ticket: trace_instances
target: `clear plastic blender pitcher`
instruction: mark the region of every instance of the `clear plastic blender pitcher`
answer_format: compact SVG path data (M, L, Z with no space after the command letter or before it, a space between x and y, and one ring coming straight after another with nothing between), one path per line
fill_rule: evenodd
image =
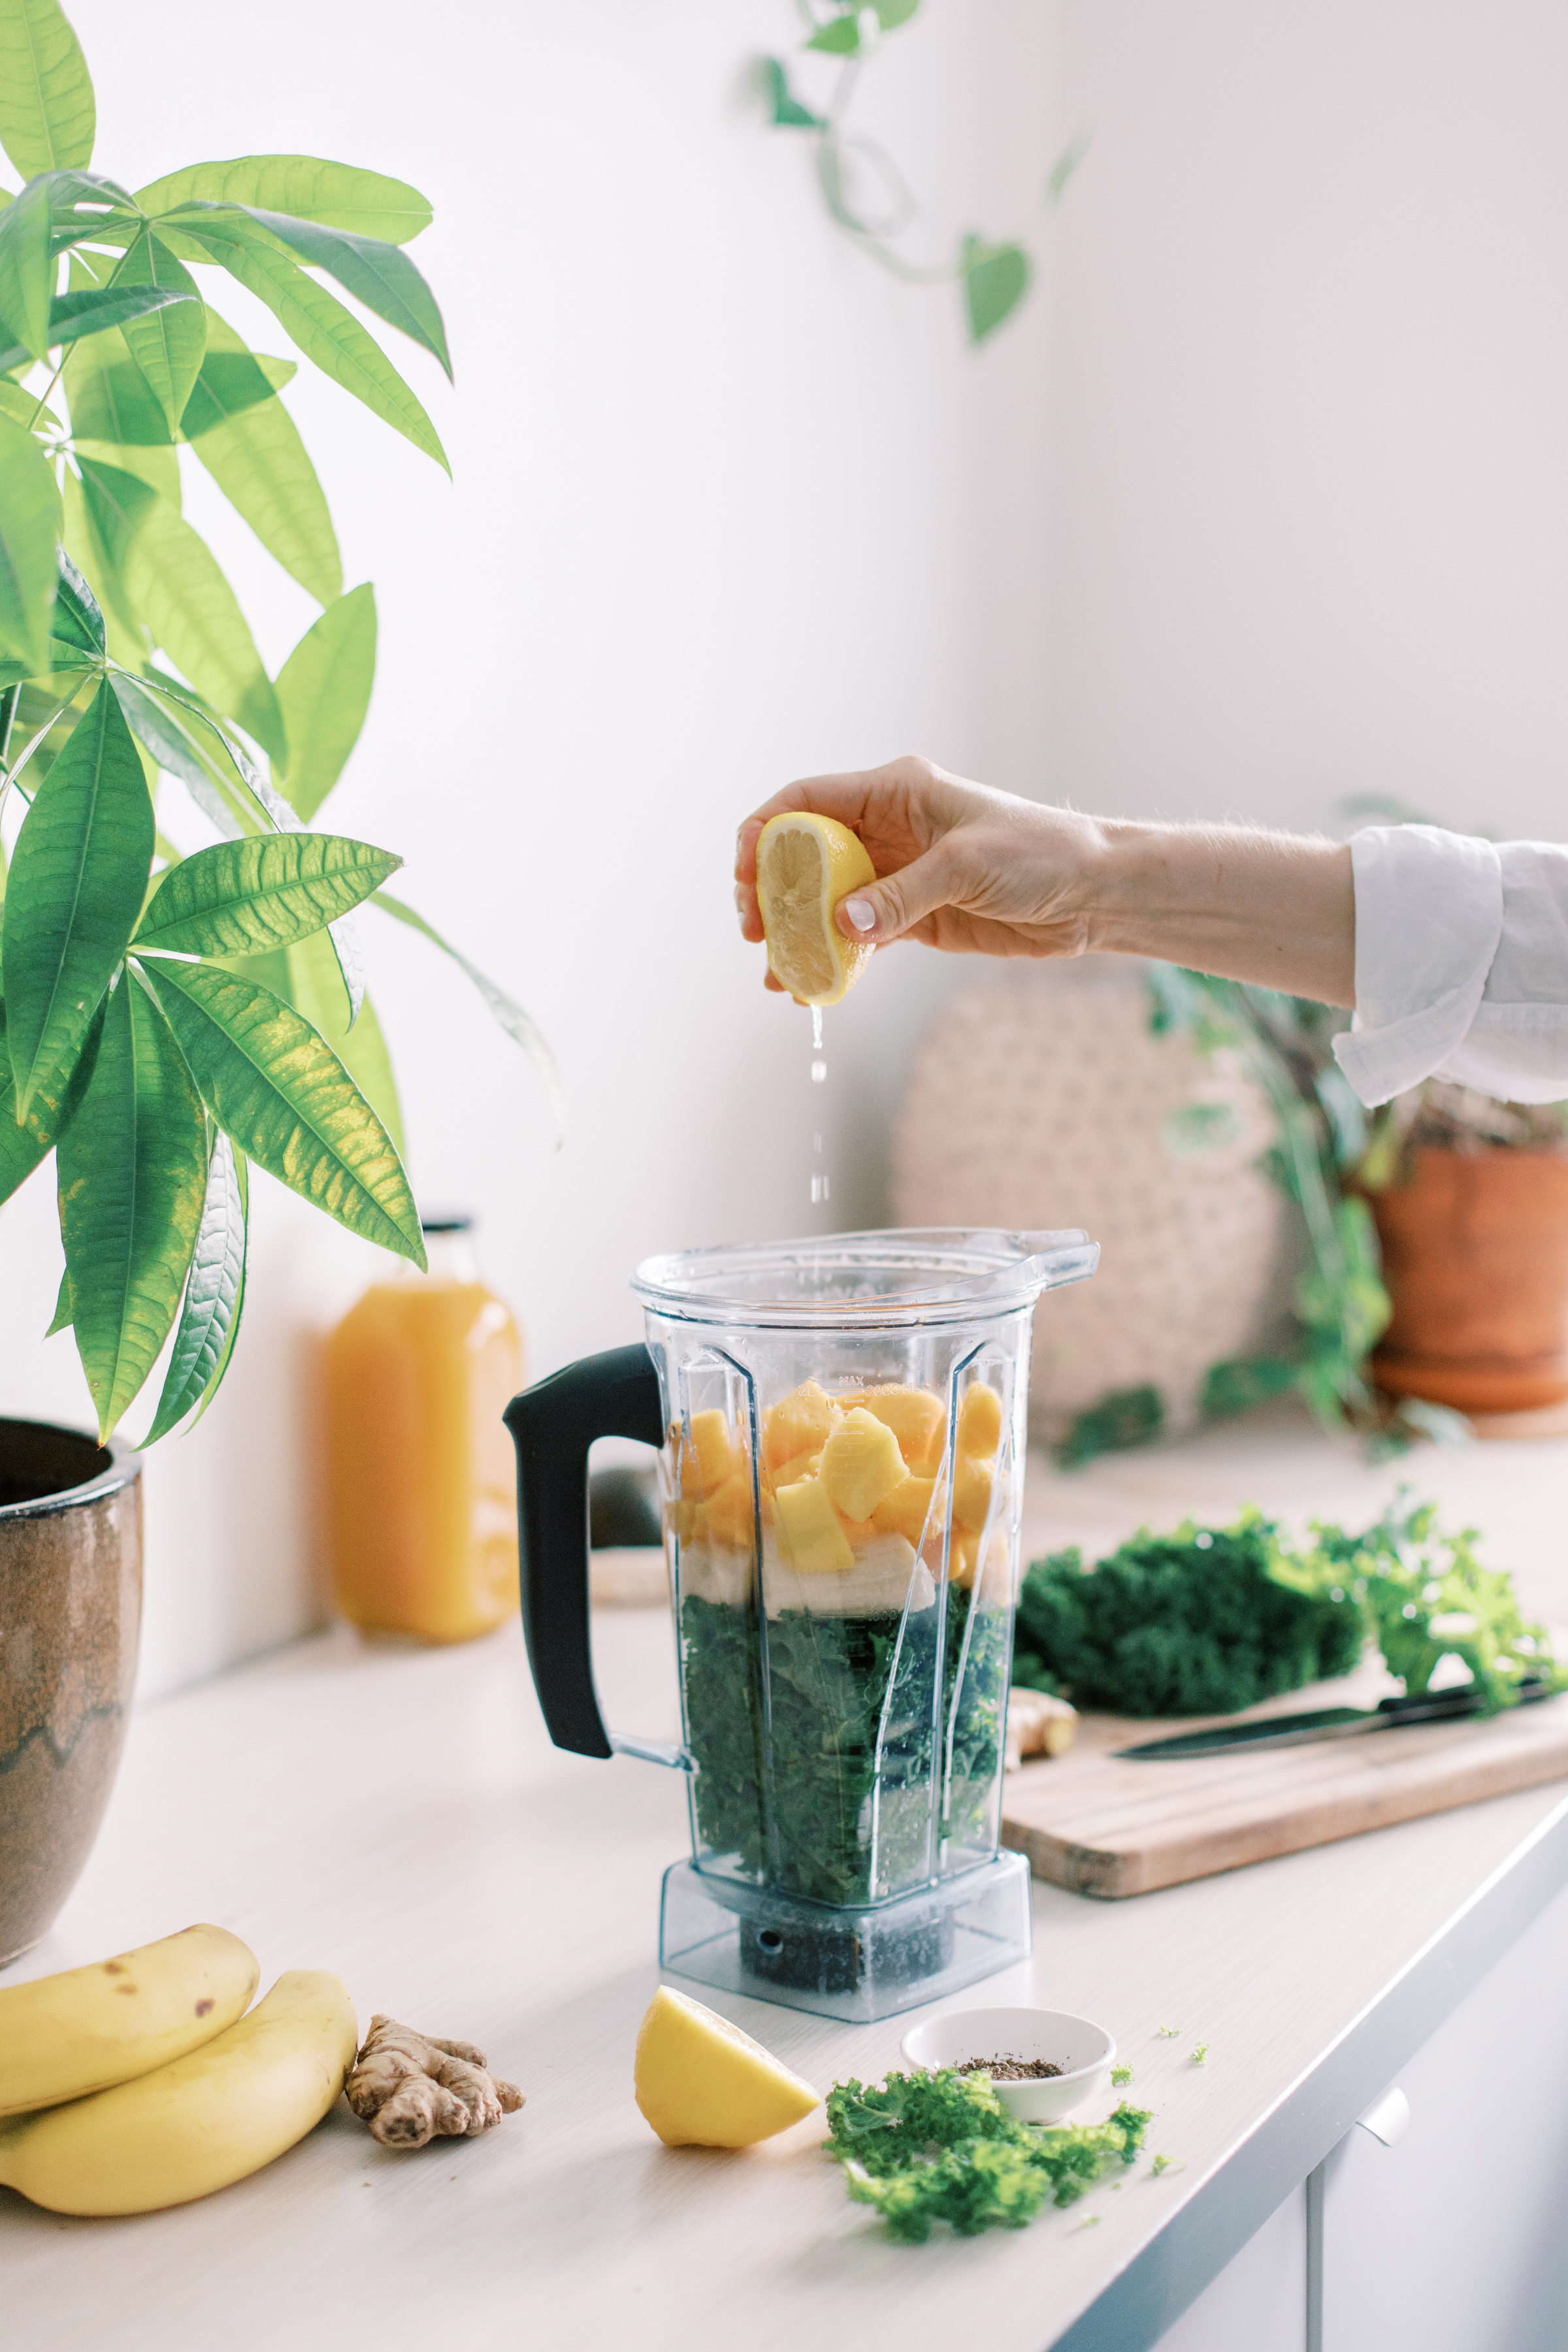
M1040 1293L1093 1274L1100 1251L1084 1234L931 1230L861 1234L657 1257L637 1269L647 1343L579 1361L516 1398L506 1413L518 1450L523 1623L540 1704L556 1745L605 1758L619 1749L688 1773L693 1854L665 1874L660 1962L700 1981L847 2020L872 2020L922 2002L1012 1963L1029 1951L1028 1866L998 1846L1032 1318ZM590 1444L613 1434L658 1446L663 1518L680 1672L684 1738L679 1746L605 1730L594 1688L589 1643L586 1485Z

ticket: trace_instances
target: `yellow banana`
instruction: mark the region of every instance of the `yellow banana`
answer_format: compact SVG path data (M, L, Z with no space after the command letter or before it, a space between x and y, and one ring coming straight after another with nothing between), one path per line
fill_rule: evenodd
M258 1963L246 1944L222 1927L201 1925L100 1963L0 1990L0 2117L73 2100L159 2068L221 2033L244 2014L259 1981Z
M356 2015L342 1980L327 1971L287 1971L255 2010L200 2048L135 2080L0 2126L0 2182L48 2210L78 2215L118 2215L154 2210L205 2196L260 2168L305 2136L331 2107L355 2059Z

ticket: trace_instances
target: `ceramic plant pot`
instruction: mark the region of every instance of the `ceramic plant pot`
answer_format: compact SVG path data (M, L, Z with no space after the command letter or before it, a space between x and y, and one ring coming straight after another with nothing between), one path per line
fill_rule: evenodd
M46 1424L0 1418L0 1968L36 1942L48 1928L87 1860L107 1803L121 1750L134 1674L142 1598L141 1457L120 1444L100 1447L89 1435Z
M1369 1196L1383 1249L1384 1276L1393 1305L1393 1318L1372 1360L1373 1377L1385 1392L1419 1398L1479 1415L1528 1412L1568 1402L1568 1151L1494 1148L1463 1150L1421 1145L1412 1152L1410 1181Z

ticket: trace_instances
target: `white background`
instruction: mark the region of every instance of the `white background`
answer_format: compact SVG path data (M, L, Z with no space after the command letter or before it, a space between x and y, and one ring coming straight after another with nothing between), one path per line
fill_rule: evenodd
M900 950L828 1021L828 1087L808 1085L805 1015L763 994L729 910L732 831L745 811L791 776L917 750L1007 788L1106 810L1332 824L1377 795L1465 828L1561 835L1568 519L1563 16L1531 0L931 0L868 79L863 113L913 180L936 247L964 228L1006 233L1075 130L1089 135L1026 310L978 354L964 347L955 294L894 282L824 218L805 140L763 127L749 66L799 36L790 0L606 0L588 7L277 0L260 19L160 0L153 17L80 0L73 11L100 92L98 165L133 186L186 162L258 152L318 152L413 179L437 216L413 251L444 302L458 383L398 349L452 456L454 482L306 366L289 395L332 501L349 583L376 583L382 663L367 731L324 821L404 853L401 889L535 1013L563 1061L573 1125L558 1154L534 1083L459 976L420 943L375 922L371 978L398 1068L419 1196L478 1212L486 1267L525 1321L533 1372L637 1334L626 1275L649 1250L809 1228L810 1129L825 1124L837 1223L881 1218L885 1128L913 1041L960 969ZM320 1619L310 1506L314 1344L381 1260L258 1177L247 1328L232 1379L201 1430L152 1458L145 1688L169 1688ZM69 1339L41 1344L60 1269L46 1171L0 1216L0 1411L87 1418ZM274 668L314 614L190 466L186 509L229 563ZM221 281L213 299L266 351L289 349L268 317Z

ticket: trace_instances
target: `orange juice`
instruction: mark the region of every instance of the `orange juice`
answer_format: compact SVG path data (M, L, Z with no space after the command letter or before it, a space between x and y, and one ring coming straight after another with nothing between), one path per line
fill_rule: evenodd
M463 1228L456 1220L426 1228L431 1269L374 1284L331 1335L325 1349L328 1526L334 1598L342 1613L363 1630L402 1633L434 1643L458 1642L489 1632L519 1609L515 1458L501 1412L523 1383L520 1330L510 1310L479 1278Z

